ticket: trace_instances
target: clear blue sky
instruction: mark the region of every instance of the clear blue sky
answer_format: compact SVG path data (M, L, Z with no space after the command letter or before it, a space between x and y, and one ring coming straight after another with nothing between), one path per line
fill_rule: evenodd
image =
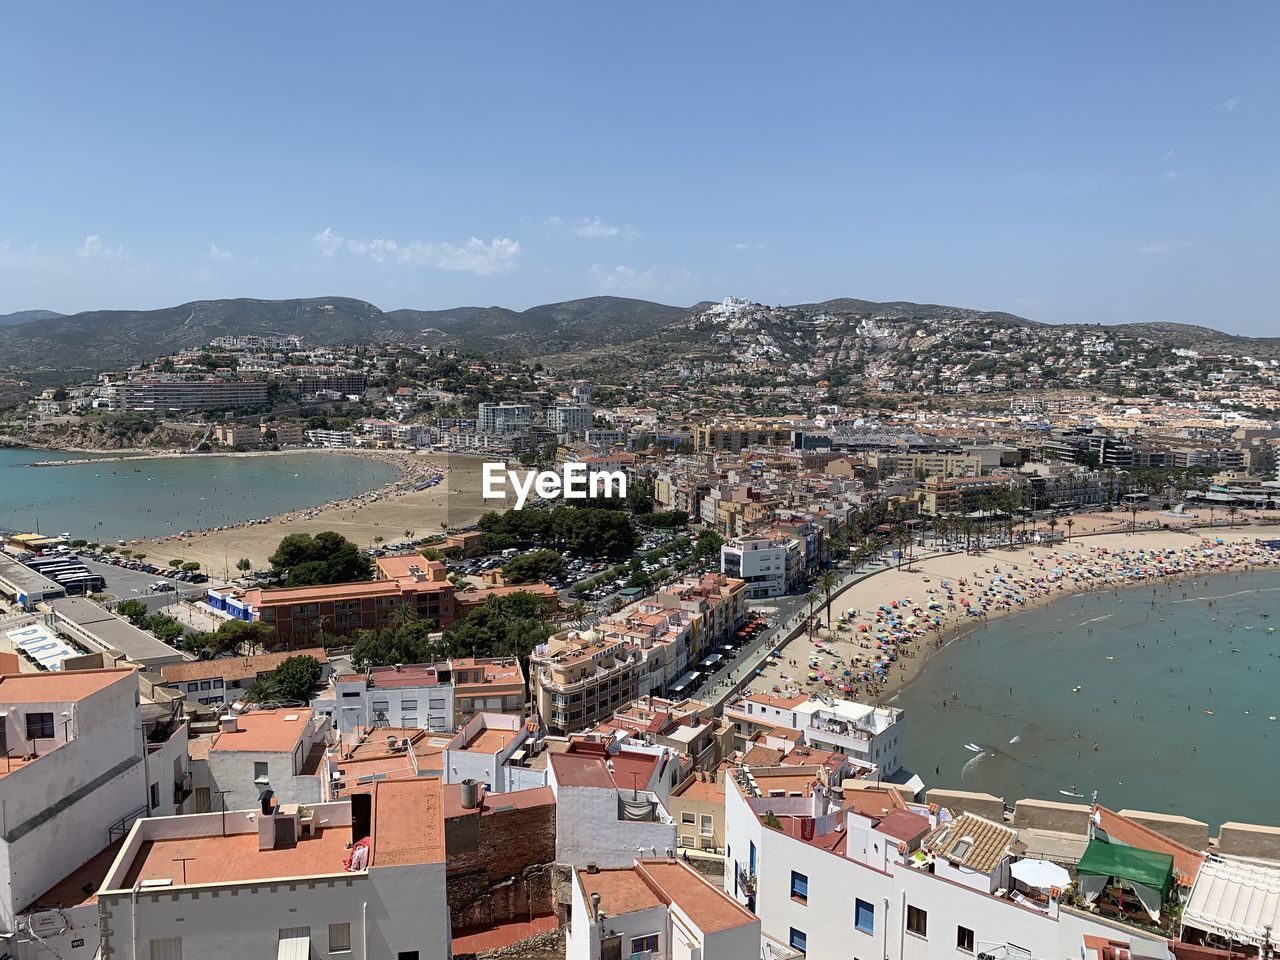
M775 304L847 296L928 301L1006 310L1052 322L1180 321L1280 336L1280 3L1248 2L899 3L609 2L327 2L105 3L8 3L0 20L0 310L156 307L198 298L350 295L388 308L531 304L608 292L683 304L733 294Z

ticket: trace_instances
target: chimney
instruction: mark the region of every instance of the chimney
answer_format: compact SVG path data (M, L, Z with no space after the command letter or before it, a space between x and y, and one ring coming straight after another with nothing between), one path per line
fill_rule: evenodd
M586 871L588 875L594 875L599 873L598 863L595 861L589 861L586 865Z
M220 728L223 733L233 733L238 731L238 718L233 714L229 713L220 717Z
M594 920L599 920L601 913L600 911L601 897L598 892L593 892L590 897L592 914Z

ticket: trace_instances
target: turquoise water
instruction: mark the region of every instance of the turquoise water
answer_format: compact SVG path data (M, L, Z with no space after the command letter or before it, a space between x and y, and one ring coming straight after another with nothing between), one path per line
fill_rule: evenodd
M304 453L251 457L180 457L45 467L27 466L37 460L82 459L92 454L60 454L39 450L0 449L0 528L26 531L37 527L44 533L70 532L77 537L101 541L168 535L179 531L234 523L357 495L393 481L399 473L391 464L363 457L318 453Z
M1011 802L1022 797L1063 800L1060 789L1091 796L1115 810L1127 807L1187 815L1217 825L1228 819L1280 825L1280 719L1280 679L1280 571L1215 577L1071 597L1027 613L995 621L933 655L919 678L894 703L908 710L904 759L929 785L992 793ZM971 742L986 749L980 755L965 748Z

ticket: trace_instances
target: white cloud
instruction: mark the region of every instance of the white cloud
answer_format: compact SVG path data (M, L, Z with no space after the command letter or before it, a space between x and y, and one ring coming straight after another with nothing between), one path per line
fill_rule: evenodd
M331 258L344 248L351 254L378 263L388 262L409 266L428 266L440 269L486 275L507 272L516 268L521 250L519 241L500 236L487 243L474 236L462 243L418 241L402 244L392 239L345 239L327 228L312 238L322 257Z
M748 243L740 242L731 243L731 248L736 251L745 251L753 249L763 249L765 245L763 242Z
M1223 101L1218 105L1218 109L1228 112L1234 112L1239 105L1240 101L1238 97L1231 97Z
M312 237L312 242L322 257L331 258L340 250L343 244L343 238L335 234L329 226Z
M1167 253L1185 246L1185 244L1177 241L1158 241L1139 246L1138 251L1144 254L1160 254Z
M206 256L208 260L214 263L229 263L233 258L231 251L221 248L216 244L211 244Z
M82 244L77 250L77 256L88 259L122 259L130 255L123 246L104 243L99 235L91 235L86 237Z
M622 264L610 268L597 264L589 270L589 280L597 290L607 293L631 293L670 292L695 280L694 273L684 268L671 270L661 269L654 264L643 270Z
M543 221L543 225L556 231L564 231L580 237L600 239L610 238L623 234L631 236L633 232L630 227L621 227L607 223L599 217L579 218L568 219L557 216L552 216Z

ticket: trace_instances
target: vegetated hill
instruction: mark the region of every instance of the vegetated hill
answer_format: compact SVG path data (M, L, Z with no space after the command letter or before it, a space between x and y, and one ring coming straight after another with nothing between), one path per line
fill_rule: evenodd
M53 311L38 309L21 311L0 315L0 326L10 326L35 321L59 318L65 315Z
M301 335L310 344L376 342L406 340L409 336L378 308L364 301L334 297L273 301L245 299L195 301L170 308L142 311L92 311L16 325L0 330L0 352L9 366L28 369L72 366L107 369L206 344L218 336L257 334Z
M1260 357L1280 357L1280 337L1252 337L1232 334L1199 325L1160 322L1109 325L1071 325L1067 328L1105 333L1115 336L1139 337L1151 340L1169 348L1186 348L1208 352L1253 353Z
M865 316L872 319L903 319L924 318L938 320L958 320L981 319L990 322L1032 326L1043 326L1039 322L1001 311L985 311L968 308L934 304L926 304L904 301L877 302L851 298L839 298L822 302L795 305L797 309L839 315Z
M536 306L519 312L500 307L470 307L436 311L396 310L387 314L401 325L420 324L423 330L437 330L455 345L482 352L521 356L533 356L639 340L692 314L692 309L634 299L602 296Z

